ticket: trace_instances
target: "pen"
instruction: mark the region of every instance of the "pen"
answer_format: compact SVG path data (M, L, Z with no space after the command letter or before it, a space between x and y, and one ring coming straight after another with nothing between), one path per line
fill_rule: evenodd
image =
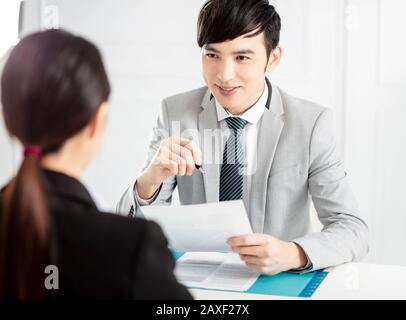
M201 172L203 174L205 174L205 171L203 170L201 165L196 165L195 163L195 168Z

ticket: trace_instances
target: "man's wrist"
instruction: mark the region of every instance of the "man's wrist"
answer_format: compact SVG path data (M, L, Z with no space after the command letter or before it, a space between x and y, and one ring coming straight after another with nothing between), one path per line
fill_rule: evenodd
M138 196L142 199L146 200L152 198L160 187L161 184L156 185L151 183L149 183L148 179L144 174L137 178L135 185L135 186Z
M290 266L289 270L292 269L299 269L305 267L308 263L306 254L305 253L301 246L294 242L288 242L290 249Z

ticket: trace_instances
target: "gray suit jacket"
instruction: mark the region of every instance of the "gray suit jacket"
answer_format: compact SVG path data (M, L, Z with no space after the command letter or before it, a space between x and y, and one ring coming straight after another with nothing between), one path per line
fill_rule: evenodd
M252 228L255 233L265 233L281 239L294 241L302 247L311 261L313 270L357 260L363 257L368 251L368 227L360 214L353 194L350 189L347 176L340 158L337 153L330 110L310 102L290 96L272 84L269 108L264 111L258 133L257 148L257 169L251 180L251 193L245 197L244 201ZM176 95L163 100L162 107L150 143L145 168L157 150L162 139L180 133L184 137L193 139L202 149L204 174L196 170L192 176L170 177L164 182L152 205L163 205L171 203L172 193L177 185L181 204L194 204L219 201L219 189L220 165L206 160L204 155L222 152L221 147L213 151L207 147L207 133L219 128L214 100L207 87ZM134 196L134 183L122 196L117 208L119 213L133 215L142 215L142 208ZM320 220L324 227L321 232L311 233L309 207L312 199Z

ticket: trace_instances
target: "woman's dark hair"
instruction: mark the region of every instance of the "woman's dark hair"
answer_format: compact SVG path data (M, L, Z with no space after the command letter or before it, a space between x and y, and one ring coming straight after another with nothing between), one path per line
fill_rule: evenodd
M200 11L198 19L197 34L197 40L199 47L213 43L218 43L234 39L240 36L245 35L252 37L264 32L265 44L268 58L273 49L278 46L281 26L280 16L275 10L274 6L270 5L268 0L208 0L203 6Z
M42 150L43 154L54 152L69 138L86 126L92 119L103 102L107 101L110 93L110 86L99 50L89 41L61 30L49 30L30 35L21 40L11 52L4 68L1 80L1 99L6 126L11 136L15 137L25 146L33 146ZM45 191L40 172L40 157L32 154L26 154L16 176L4 192L0 225L0 298L34 299L48 297L44 284L46 265L53 261L52 246L52 221Z

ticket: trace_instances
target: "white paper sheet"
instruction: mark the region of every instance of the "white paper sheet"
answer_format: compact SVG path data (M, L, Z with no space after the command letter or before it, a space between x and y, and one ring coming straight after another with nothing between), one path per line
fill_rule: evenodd
M179 206L147 206L140 208L147 219L155 221L161 226L169 241L171 247L177 250L188 252L198 251L201 252L231 252L230 248L226 243L227 238L234 236L253 233L242 200L226 201L222 202L193 205Z
M249 269L237 254L227 253L189 252L191 253L185 253L182 257L178 259L175 270L175 275L179 282L188 287L235 291L246 291L252 286L259 276L259 274Z

